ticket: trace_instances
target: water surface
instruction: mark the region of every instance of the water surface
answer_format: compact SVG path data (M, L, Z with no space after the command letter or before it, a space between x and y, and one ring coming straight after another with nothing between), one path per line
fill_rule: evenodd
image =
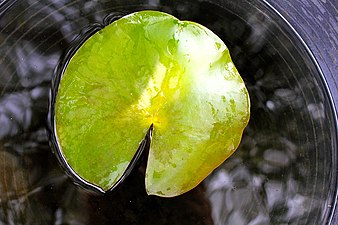
M317 68L300 42L277 16L262 4L255 1L250 3L240 0L235 3L207 1L161 1L157 0L139 1L63 1L50 0L42 1L29 0L16 2L0 15L0 189L0 223L5 224L178 224L251 224L323 224L329 216L335 190L336 147L337 143L331 104ZM48 98L54 69L74 39L90 25L100 23L109 15L124 14L144 9L157 9L170 13L179 18L199 22L214 31L229 46L234 61L249 89L252 104L250 124L245 131L241 145L234 155L208 177L205 182L191 192L178 198L168 199L145 196L143 174L144 167L140 166L119 189L107 196L98 196L87 192L75 185L60 168L49 146L47 131Z

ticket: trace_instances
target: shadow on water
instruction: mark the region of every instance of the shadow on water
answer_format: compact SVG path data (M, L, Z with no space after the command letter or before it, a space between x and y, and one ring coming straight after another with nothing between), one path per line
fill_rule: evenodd
M139 0L123 1L52 1L31 1L16 1L0 19L0 224L181 224L233 224L240 225L251 224L324 224L329 215L335 190L336 140L331 104L318 71L300 42L284 24L279 18L260 3L239 0L234 3L223 1L181 1ZM117 191L103 197L90 194L74 185L62 171L50 149L46 129L46 121L48 110L48 96L53 72L61 56L78 34L91 24L100 23L112 13L128 13L142 9L158 9L172 14L180 18L198 22L208 27L221 37L229 47L234 61L249 89L252 105L251 121L245 132L241 145L237 152L214 172L196 189L178 198L168 199L145 196L141 165Z

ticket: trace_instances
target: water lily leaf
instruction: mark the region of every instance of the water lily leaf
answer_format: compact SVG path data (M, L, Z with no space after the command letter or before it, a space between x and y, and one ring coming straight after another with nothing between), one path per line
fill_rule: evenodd
M233 153L239 144L243 130L249 121L249 97L243 81L231 60L228 49L222 41L208 29L194 22L181 21L170 15L154 11L141 11L126 16L116 21L94 34L84 43L70 60L59 84L55 107L55 116L56 132L62 154L70 167L79 177L105 191L110 189L122 177L152 124L153 130L146 173L146 187L148 194L170 197L184 193L195 187L214 169Z

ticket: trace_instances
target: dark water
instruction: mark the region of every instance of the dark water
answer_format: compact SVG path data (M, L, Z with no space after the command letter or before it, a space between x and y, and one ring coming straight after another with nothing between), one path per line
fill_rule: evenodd
M93 1L47 0L43 1L27 0L1 3L0 22L0 224L52 224L56 225L145 224L225 224L234 225L297 224L325 224L331 213L336 186L336 156L337 139L331 104L320 74L302 44L276 15L264 5L255 1L162 1L158 0L138 1ZM247 85L251 97L252 107L251 121L245 131L241 145L234 155L208 177L205 182L192 191L180 197L169 199L145 196L142 165L115 191L106 196L100 196L89 193L73 184L60 167L50 148L47 131L48 98L54 69L76 37L90 25L100 23L109 15L127 14L142 9L157 9L170 13L179 18L198 22L208 27L221 37L231 50L233 59Z

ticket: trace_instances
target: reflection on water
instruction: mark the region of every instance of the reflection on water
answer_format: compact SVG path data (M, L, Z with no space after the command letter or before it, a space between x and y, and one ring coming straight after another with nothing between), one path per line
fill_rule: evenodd
M38 1L19 1L0 18L0 224L209 224L263 225L268 224L322 224L326 220L331 207L335 181L332 177L335 155L332 150L336 140L332 130L333 120L326 94L320 90L323 86L318 77L316 69L304 55L304 50L277 27L274 21L256 9L257 4L238 1L236 6L231 3L223 3L234 12L241 14L241 19L222 8L205 2L172 2L156 0L142 1L132 0L129 7L123 7L125 1ZM115 192L103 197L90 194L74 185L59 167L49 146L46 125L50 80L60 56L84 27L103 20L109 13L116 12L126 13L145 8L145 5L171 13L180 18L201 22L220 36L231 49L233 58L249 89L252 105L251 121L245 132L240 149L220 167L212 173L202 185L185 195L172 199L163 199L156 197L147 197L144 191L142 166Z

